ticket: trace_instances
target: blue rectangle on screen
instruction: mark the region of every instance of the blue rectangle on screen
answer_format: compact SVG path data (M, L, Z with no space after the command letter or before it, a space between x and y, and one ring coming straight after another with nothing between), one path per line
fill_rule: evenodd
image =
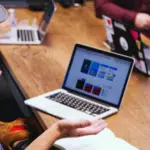
M92 62L91 67L89 73L90 75L95 76L96 76L99 68L100 64L96 62Z

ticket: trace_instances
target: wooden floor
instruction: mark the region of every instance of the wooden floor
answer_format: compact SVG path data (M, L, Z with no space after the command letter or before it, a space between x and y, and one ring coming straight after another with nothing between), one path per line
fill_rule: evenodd
M49 32L45 41L43 45L37 46L21 46L19 45L1 46L1 51L4 57L14 76L27 96L30 97L36 96L41 94L55 89L61 87L63 80L75 43L80 43L88 45L99 48L105 48L102 43L105 39L105 31L103 25L103 21L95 17L93 2L88 2L85 6L81 7L72 7L68 9L65 9L57 5L57 10L53 18L49 27ZM105 119L109 125L108 127L119 137L121 137L142 150L150 150L150 114L149 116L150 108L150 78L149 78L137 73L133 73L131 78L120 110L118 114L112 116ZM51 124L55 122L57 119L39 111L34 110L36 113L39 120L44 128L48 128ZM42 14L29 11L30 10L17 10L17 14L18 18L23 19L25 15L28 19L32 19L34 17L40 18Z

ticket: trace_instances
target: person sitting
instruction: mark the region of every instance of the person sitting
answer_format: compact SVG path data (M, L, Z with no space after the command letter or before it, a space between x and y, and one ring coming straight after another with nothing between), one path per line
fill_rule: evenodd
M98 119L91 121L85 120L77 121L61 120L57 122L54 124L41 135L36 139L32 142L30 136L31 138L30 133L28 127L27 120L22 118L19 118L12 122L4 122L0 121L0 143L4 148L4 150L26 150L47 150L51 148L55 141L61 138L68 137L75 137L96 134L103 130L103 129L107 127L107 124L102 119ZM2 75L2 71L0 69L0 76Z
M95 7L97 16L105 15L109 17L113 18L119 21L125 22L129 24L133 25L137 28L141 30L147 31L143 33L150 38L150 2L149 0L134 0L130 1L126 0L95 0Z
M31 138L28 128L27 120L22 118L19 118L12 122L4 122L0 121L0 143L4 148L4 150L26 150L47 150L51 148L55 141L61 138L68 137L75 137L96 134L103 130L103 129L107 127L107 124L102 119L98 119L91 121L85 120L77 121L61 120L55 123L41 135L36 139L32 142L30 136ZM2 75L2 71L0 69L0 76Z
M92 120L92 121L87 120L75 121L65 120L61 120L55 123L41 135L36 139L32 142L30 138L30 132L29 132L27 123L26 119L19 118L12 122L4 122L0 121L0 143L4 148L6 150L12 150L10 149L17 150L47 150L51 148L56 140L66 137L75 137L89 135L96 134L103 130L103 129L107 127L107 124L101 119ZM11 24L10 26L9 20L3 20L3 21L0 25L0 36L2 36L8 33L11 29ZM0 69L0 77L2 73Z
M26 120L20 118L10 123L0 122L0 142L4 147L4 149L12 150L48 150L51 148L55 141L61 138L70 137L76 137L88 135L96 134L103 130L103 129L107 127L107 124L101 119L91 120L93 121L85 120L78 121L62 120L58 121L55 123L41 135L36 139L32 142L30 140L30 134L27 128Z

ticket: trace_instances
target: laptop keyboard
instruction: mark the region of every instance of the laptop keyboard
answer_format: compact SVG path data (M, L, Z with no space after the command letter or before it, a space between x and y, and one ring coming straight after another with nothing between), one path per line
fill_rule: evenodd
M96 116L94 115L99 115L109 110L110 109L104 108L106 107L99 106L95 104L82 100L82 99L71 96L65 93L60 92L55 94L54 94L50 96L45 97L47 98L54 101L70 107L86 113L90 115Z
M18 29L17 32L17 39L18 41L27 42L34 42L35 40L35 31L33 30L24 30Z

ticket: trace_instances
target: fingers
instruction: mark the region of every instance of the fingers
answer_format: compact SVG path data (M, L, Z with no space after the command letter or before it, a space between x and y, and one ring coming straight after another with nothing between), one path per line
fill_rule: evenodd
M147 21L146 19L144 26L143 24L143 29L149 30L150 28L150 17L148 19L147 17Z
M62 120L58 122L57 121L57 126L59 130L60 133L62 133L62 137L75 137L80 136L91 135L96 134L103 130L103 129L107 127L107 124L103 121L105 120L100 119L96 119L94 120L90 120L92 121L86 120L78 121Z
M89 120L75 121L62 120L60 123L62 129L63 128L75 129L78 128L83 128L88 126L92 124L91 123Z
M94 120L90 120L92 121L88 120L75 121L67 120L61 120L60 123L61 127L64 128L74 129L79 128L84 128L90 126L94 126L92 127L96 126L95 127L100 125L104 123L104 120L100 119L96 119Z
M72 134L75 136L81 136L92 135L96 134L100 132L105 128L107 127L107 125L105 122L104 124L96 128L88 129L77 129L75 132L74 130Z
M0 69L0 77L2 75L2 71Z
M96 128L95 129L94 133L95 132L94 134L96 134L100 132L108 126L108 125L109 124L105 123L103 124L102 124Z
M92 135L96 134L100 132L105 128L107 127L107 125L105 122L104 124L96 128L90 129L91 130L87 129L89 130L85 129L80 129L76 131L76 135L79 136Z
M92 124L91 123L89 120L84 120L82 121L76 122L74 127L77 128L83 128L88 126Z
M136 27L140 29L145 29L143 30L147 29L146 30L150 29L150 16L148 14L142 13L138 13L136 16L135 21L134 22Z
M103 123L106 122L102 119L98 118L98 119L91 120L91 124Z
M100 126L100 125L105 123L106 122L102 119L96 119L91 121L91 126L96 128L96 127Z
M150 28L150 15L149 18L147 21L147 26L149 30Z
M94 120L92 124L90 126L83 128L79 128L72 132L74 133L71 134L74 134L76 136L82 136L96 134L103 130L103 129L107 127L107 123L104 122L104 120L98 119L96 120Z

